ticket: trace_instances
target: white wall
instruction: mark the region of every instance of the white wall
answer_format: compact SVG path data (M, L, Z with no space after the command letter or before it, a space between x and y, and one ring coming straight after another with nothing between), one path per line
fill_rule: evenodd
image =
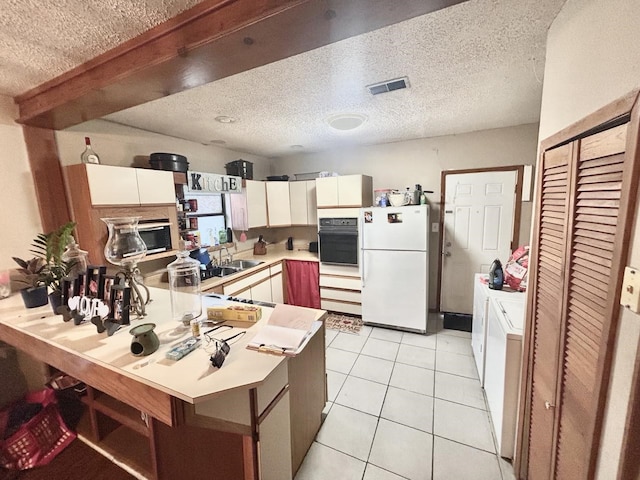
M85 147L84 137L89 136L94 150L99 154L101 164L149 168L149 154L156 152L166 152L180 154L187 157L190 170L222 174L226 173L224 166L228 162L241 159L253 162L254 179L263 179L270 174L270 162L267 158L214 146L204 145L190 141L159 134L102 120L93 120L63 131L56 131L56 137L61 163L65 165L80 163L80 156Z
M416 184L420 184L424 190L431 190L435 193L427 195L431 209L432 222L438 222L439 214L441 171L450 170L516 165L535 165L538 140L538 124L528 124L519 126L438 137L307 154L292 155L273 162L273 174L288 174L324 171L334 171L340 174L365 174L373 177L374 189L393 188L404 190L408 186L412 188ZM437 267L438 257L438 234L431 234L429 308L436 306ZM519 244L528 244L531 221L531 202L523 202Z
M11 257L30 258L29 247L36 234L42 230L32 177L28 160L26 148L21 126L14 122L18 112L11 98L0 95L0 144L2 148L0 152L0 163L2 167L2 173L0 183L0 203L3 209L0 219L0 269L6 269L18 267Z
M634 89L640 86L640 43L637 38L640 27L640 3L636 0L568 0L551 27L548 36L545 73L540 126L540 139L545 138ZM640 316L624 311L621 316L616 346L612 380L610 384L602 444L599 454L597 478L612 479L616 477L634 362L640 331ZM640 268L640 229L636 220L633 226L631 254L629 264Z

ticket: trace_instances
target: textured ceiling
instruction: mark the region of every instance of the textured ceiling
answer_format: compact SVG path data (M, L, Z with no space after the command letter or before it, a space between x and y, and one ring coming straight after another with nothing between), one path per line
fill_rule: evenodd
M197 4L200 0L135 0L0 0L0 94L15 96L59 75L132 38Z
M227 148L273 157L293 154L292 145L301 145L303 151L319 151L360 144L373 144L538 122L547 29L565 0L472 0L458 5L318 49L108 116L107 120L202 143L223 142ZM0 94L14 96L55 77L198 3L194 0L151 0L139 1L109 0L60 0L56 2L29 0L0 0ZM324 122L327 117L344 112L365 114L369 120L355 131L341 132L332 129ZM365 85L407 75L411 88L373 97L365 90ZM212 120L221 114L238 118L235 124L222 124Z
M451 134L537 122L539 118L547 30L565 0L472 0L455 6L340 42L108 116L108 120L203 143L221 139L227 148L273 157L292 154L292 145L301 145L304 151L320 151L358 144L371 144ZM329 115L351 112L367 115L368 121L356 130L341 132L331 129L324 121ZM364 86L404 75L409 76L410 88L375 96L369 94ZM218 115L234 116L239 120L232 124L221 124L212 120Z

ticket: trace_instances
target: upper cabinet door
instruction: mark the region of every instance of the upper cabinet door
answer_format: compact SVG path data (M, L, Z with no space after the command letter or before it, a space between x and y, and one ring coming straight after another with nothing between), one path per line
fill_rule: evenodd
M175 195L174 178L173 172L149 169L135 169L137 178L140 204L170 204L175 203L176 199Z
M316 179L316 189L317 207L319 208L339 206L338 195L338 177L324 177Z
M304 181L305 185L306 195L307 203L306 201L307 213L307 225L317 225L317 209L316 188L316 184L315 180Z
M292 225L306 225L308 220L307 195L307 181L295 181L293 182L289 182L290 200L291 222Z
M139 205L138 183L135 169L126 167L91 164L85 164L92 205Z
M265 182L260 181L246 180L244 185L247 202L247 218L248 228L262 227L267 226L267 208L265 188Z
M289 182L273 181L271 182L266 182L266 188L268 211L268 218L269 226L273 227L280 226L289 226L292 224L290 204Z
M339 206L344 207L355 207L362 206L362 175L349 175L347 176L341 176L337 177L338 185L338 194Z

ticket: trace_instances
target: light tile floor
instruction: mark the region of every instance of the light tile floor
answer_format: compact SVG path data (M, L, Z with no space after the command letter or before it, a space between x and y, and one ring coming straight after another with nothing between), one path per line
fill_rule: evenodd
M437 315L432 315L429 322L435 333L421 335L365 326L357 335L326 330L327 358L328 403L325 409L326 418L297 475L295 480L466 480L511 480L515 478L510 463L496 455L496 447L488 412L472 356L469 333L442 329L442 319Z

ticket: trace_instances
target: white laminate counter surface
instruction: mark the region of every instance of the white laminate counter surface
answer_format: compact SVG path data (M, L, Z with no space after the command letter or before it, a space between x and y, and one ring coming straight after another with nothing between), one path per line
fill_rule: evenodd
M173 345L191 335L190 330L177 331L175 322L171 320L171 307L168 289L150 288L152 301L147 307L147 317L143 320L133 320L131 325L123 327L110 338L106 333L98 334L94 324L86 323L76 326L71 321L64 323L60 315L53 315L49 305L33 309L24 309L20 295L15 294L0 301L0 325L26 333L36 339L126 376L190 403L196 404L235 389L247 389L261 384L287 358L248 350L246 345L266 322L273 309L262 306L262 320L250 328L237 342L233 343L222 368L218 369L210 366L209 355L204 347L204 338L199 348L178 361L167 360L164 355ZM153 323L161 344L157 352L145 357L134 357L130 352L131 335L128 330L144 323ZM228 338L242 329L235 328L221 333L215 332L217 338ZM322 319L326 311L316 310L318 320ZM220 300L204 297L202 302L215 302ZM206 317L206 305L203 310Z

